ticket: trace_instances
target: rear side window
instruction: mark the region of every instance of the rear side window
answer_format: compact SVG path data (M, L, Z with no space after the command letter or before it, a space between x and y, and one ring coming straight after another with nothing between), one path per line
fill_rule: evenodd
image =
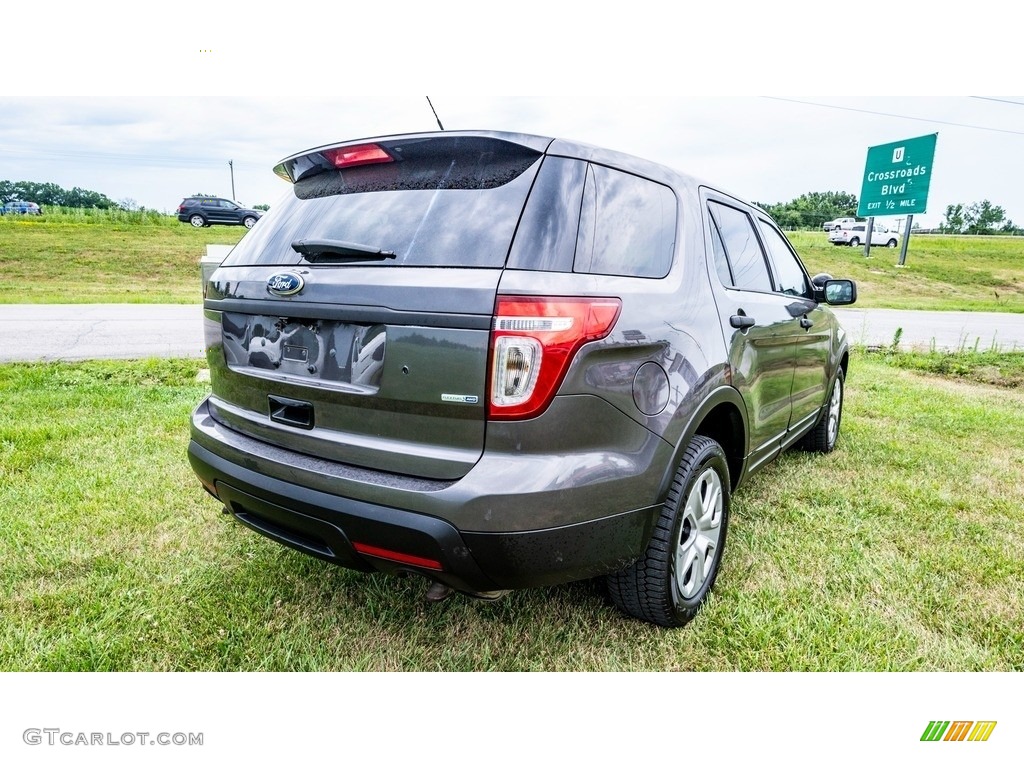
M763 292L771 292L773 288L763 251L749 216L744 212L732 207L712 201L708 204L712 215L712 226L717 226L725 251L732 278L732 286L738 289ZM719 267L718 271L721 278L723 270Z
M294 265L308 262L290 246L298 240L331 240L393 252L396 258L365 263L375 266L474 267L503 268L512 238L540 163L540 154L528 147L489 137L435 137L403 140L397 139L381 145L395 159L391 162L340 169L326 168L300 177L289 194L262 217L260 226L250 231L233 250L224 265Z
M602 166L589 165L584 189L574 267L575 272L638 277L657 278L668 274L674 250L677 214L676 200L672 190L661 184Z
M580 210L588 163L561 157L545 157L516 235L507 266L511 269L572 272L579 227Z

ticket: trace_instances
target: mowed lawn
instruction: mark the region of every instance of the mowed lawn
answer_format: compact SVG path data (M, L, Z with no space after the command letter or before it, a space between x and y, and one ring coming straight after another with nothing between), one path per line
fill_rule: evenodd
M172 216L65 209L38 217L0 216L0 303L44 302L49 303L122 302L195 303L200 301L199 262L209 244L236 244L247 231L242 227L220 226L195 229ZM859 295L857 307L1024 312L1024 237L911 235L906 267L896 267L899 251L873 247L871 259L864 259L862 248L832 247L823 231L786 233L812 273L825 272L857 280Z
M665 630L628 619L609 605L598 580L514 593L492 604L455 596L440 604L424 603L425 581L349 572L280 547L227 518L194 480L185 456L189 412L209 386L197 380L200 361L0 365L0 670L1024 670L1024 390L909 370L900 366L942 368L857 352L852 363L839 450L825 457L792 452L756 477L736 495L723 568L713 598L693 623L680 630ZM998 382L999 358L984 363L990 379Z
M862 247L835 246L828 242L827 232L786 232L811 274L827 272L834 276L854 279L858 286L857 308L885 308L952 311L1024 312L1024 237L994 236L959 236L911 234L905 266L897 267L900 250L872 246L869 258L865 258Z
M38 217L8 215L0 218L0 303L199 303L202 299L199 262L209 244L235 245L247 231L243 226L220 226L196 229L169 216L104 211L76 212L71 209L64 213L48 213Z

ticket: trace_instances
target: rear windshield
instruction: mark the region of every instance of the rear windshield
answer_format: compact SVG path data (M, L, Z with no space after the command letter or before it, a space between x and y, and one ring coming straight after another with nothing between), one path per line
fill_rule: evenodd
M297 180L290 194L272 207L234 249L223 265L296 265L310 262L291 247L295 241L338 241L394 253L394 258L364 261L362 265L442 267L446 266L503 268L512 238L539 164L540 154L529 148L501 140L479 137L442 137L380 143L396 161L341 170L327 170Z

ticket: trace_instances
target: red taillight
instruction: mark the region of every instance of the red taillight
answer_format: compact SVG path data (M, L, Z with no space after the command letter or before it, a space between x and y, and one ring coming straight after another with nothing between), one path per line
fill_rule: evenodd
M337 168L346 168L370 164L393 162L393 158L382 148L376 144L366 144L323 150L322 155Z
M442 570L442 564L436 560L399 552L353 541L353 548L361 554L404 564L435 570Z
M584 343L603 338L611 331L621 309L621 300L614 298L499 297L492 329L489 393L489 417L493 419L522 419L537 415L547 407L561 383L574 355Z

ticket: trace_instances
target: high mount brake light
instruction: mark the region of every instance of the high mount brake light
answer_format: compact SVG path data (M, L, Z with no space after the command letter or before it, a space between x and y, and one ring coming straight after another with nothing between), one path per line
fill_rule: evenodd
M530 297L506 296L498 298L491 339L490 392L488 415L491 419L502 420L530 418L539 414L547 407L562 381L572 359L583 344L603 338L610 332L621 310L621 299L615 298Z
M394 162L395 158L377 143L364 144L331 148L305 154L282 162L274 168L274 173L285 180L294 183L304 178L332 169L346 169L359 166Z
M382 148L377 143L329 149L322 151L322 155L337 168L348 168L363 165L394 162L394 159Z

